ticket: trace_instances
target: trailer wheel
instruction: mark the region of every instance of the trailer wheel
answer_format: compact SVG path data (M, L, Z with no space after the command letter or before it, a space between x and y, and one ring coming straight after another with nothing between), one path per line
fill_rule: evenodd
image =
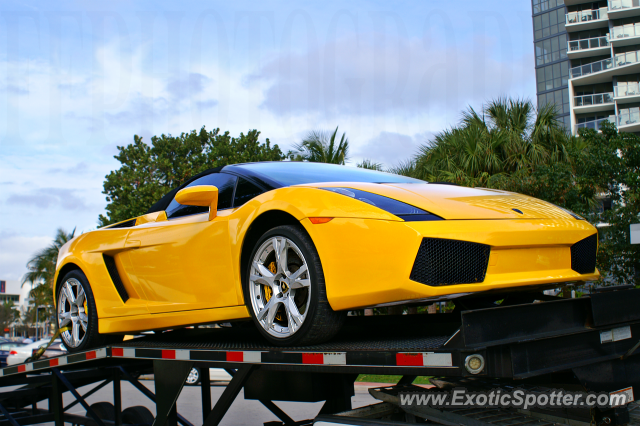
M98 331L98 319L95 300L89 283L84 273L80 270L72 270L65 275L57 291L56 319L59 328L68 327L72 329L61 333L61 341L70 353L77 352L117 342L122 340L122 336L100 335Z
M276 227L266 232L257 242L252 251L247 272L244 277L243 288L245 303L259 331L270 343L281 346L313 344L328 340L335 335L343 324L346 313L333 311L328 303L322 265L313 241L302 227L289 225Z
M143 406L133 406L125 409L122 413L122 420L123 424L148 425L152 425L155 419L153 415L149 409Z
M96 402L98 403L91 404L90 407L97 416L102 420L115 421L115 409L114 405L109 402ZM92 419L89 423L94 426L98 424L94 421ZM87 411L86 417L88 417L91 419Z

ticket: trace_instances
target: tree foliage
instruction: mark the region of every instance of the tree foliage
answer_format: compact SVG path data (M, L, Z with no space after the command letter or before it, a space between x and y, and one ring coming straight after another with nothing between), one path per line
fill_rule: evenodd
M364 159L359 163L358 162L357 167L371 170L382 171L384 170L382 163L378 163L368 159Z
M46 306L46 313L41 311L42 319L53 316L53 287L57 261L60 248L74 237L76 231L67 232L59 227L51 244L38 252L28 261L27 266L28 271L23 278L22 284L31 283L32 287L30 293L30 297L33 301L33 305L27 313L26 321L29 323L35 321L35 310L37 306ZM33 320L29 320L32 315Z
M483 109L482 115L470 107L463 112L460 124L436 135L433 140L422 146L418 155L393 171L430 181L444 181L453 182L468 186L485 186L492 176L513 173L521 169L532 169L540 165L566 161L566 150L579 142L578 138L573 137L556 121L556 113L552 105L541 108L537 113L532 103L527 100L500 98L489 102Z
M12 309L16 306L13 302L7 301L0 305L0 331L2 331L6 328L10 326L13 322L19 319L19 313L16 309Z
M337 126L333 133L325 131L313 130L305 137L301 143L294 145L294 150L288 153L289 158L294 161L304 161L338 164L344 165L349 157L349 142L345 132L337 143L336 141L338 130Z
M279 161L285 158L278 145L271 146L269 139L262 143L258 141L260 132L253 130L234 138L228 132L220 133L220 128L209 132L203 126L199 132L195 130L178 136L167 135L153 136L150 144L146 144L140 136L134 135L134 142L126 146L118 147L119 152L115 157L121 164L120 168L108 174L105 179L103 192L107 197L106 215L99 215L99 225L104 226L144 214L161 197L193 176L208 169L238 163L264 161Z
M59 227L51 244L39 251L28 261L27 266L28 271L22 279L22 284L31 283L32 287L31 293L44 293L48 295L48 299L42 301L42 304L51 304L52 300L52 292L57 260L60 248L74 237L75 233L75 229L69 233Z

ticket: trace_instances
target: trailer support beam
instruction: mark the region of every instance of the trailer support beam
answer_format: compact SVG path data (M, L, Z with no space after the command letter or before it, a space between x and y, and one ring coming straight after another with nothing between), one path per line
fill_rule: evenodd
M0 411L12 426L19 426L19 424L11 415L1 403L0 406Z
M60 380L87 411L87 414L100 426L105 426L101 419L97 416L93 410L87 403L84 399L77 391L75 388L59 370L58 368L52 368L52 371L56 377ZM60 392L60 410L62 405L62 392ZM64 415L61 411L60 416Z
M115 426L122 426L122 403L121 390L120 371L116 369L113 372L113 391L115 418Z
M209 415L204 422L204 426L217 426L220 422L243 387L251 373L257 368L255 365L244 365L236 371L232 379L227 386Z
M51 377L52 382L51 393L49 399L49 412L53 413L55 426L64 426L64 414L62 394L63 394L60 378L56 374L52 374Z
M182 390L188 376L193 366L193 362L182 361L153 360L154 372L156 408L156 418L152 426L164 426L165 422L169 426L177 426L177 420L176 402Z
M285 426L295 426L296 422L290 417L272 401L266 400L260 400L261 403L267 408L283 422Z
M211 395L211 384L210 371L208 366L203 367L199 367L199 371L201 390L202 418L205 419L207 418L211 411L212 406Z
M83 398L87 398L110 383L110 380L105 380L87 392L83 395ZM78 404L80 402L77 400L75 400L65 407L64 407L63 411L66 412L71 408ZM34 404L33 411L34 415L38 411L36 406Z
M155 394L148 389L148 388L143 385L136 379L127 372L123 367L119 367L119 368L123 375L126 379L128 381L142 393L148 398L155 403L156 402L156 398ZM185 426L195 426L192 424L181 415L177 413L177 418L178 422Z

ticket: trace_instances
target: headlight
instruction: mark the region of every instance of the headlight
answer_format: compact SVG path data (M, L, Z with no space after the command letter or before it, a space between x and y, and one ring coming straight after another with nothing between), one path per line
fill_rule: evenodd
M336 188L319 188L329 191L344 195L372 205L401 218L406 221L427 221L444 220L443 218L408 204L386 197L376 194L355 189L338 187Z

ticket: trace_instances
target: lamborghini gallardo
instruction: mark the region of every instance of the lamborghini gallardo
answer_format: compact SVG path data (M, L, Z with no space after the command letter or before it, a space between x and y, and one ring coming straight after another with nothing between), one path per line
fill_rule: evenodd
M58 259L54 290L58 327L63 328L62 339L69 351L79 351L121 339L123 334L249 319L272 345L295 346L327 341L339 330L348 311L370 307L427 304L438 301L499 292L558 287L562 283L596 280L599 276L595 263L598 245L597 230L582 217L547 202L515 193L429 182L371 170L308 162L262 162L226 166L201 173L165 195L146 214L79 235L62 247Z

